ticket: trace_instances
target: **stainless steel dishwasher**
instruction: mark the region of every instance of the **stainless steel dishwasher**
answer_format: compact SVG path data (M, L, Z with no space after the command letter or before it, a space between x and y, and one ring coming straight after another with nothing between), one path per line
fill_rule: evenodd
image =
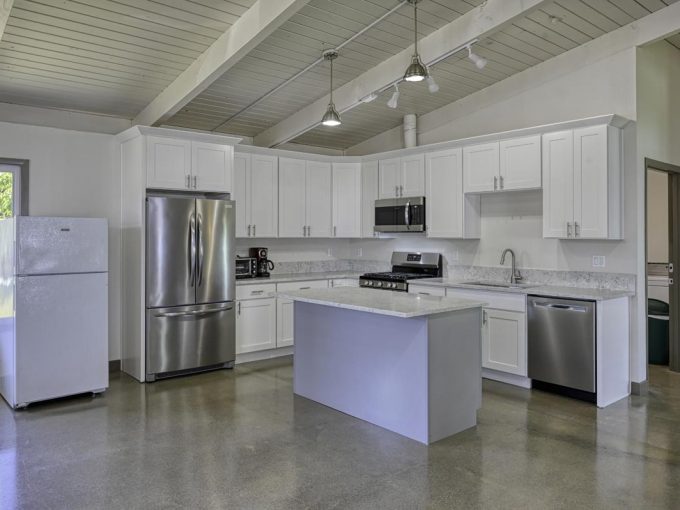
M553 391L594 402L596 395L596 302L529 295L528 303L528 377L532 379L532 387Z

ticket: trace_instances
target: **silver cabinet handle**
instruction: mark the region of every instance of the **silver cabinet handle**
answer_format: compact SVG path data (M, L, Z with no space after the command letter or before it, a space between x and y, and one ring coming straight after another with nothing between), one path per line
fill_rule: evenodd
M484 325L487 324L487 320L488 320L487 316L487 312L484 310L483 309L483 314L482 319L483 319L482 321Z
M336 237L337 235L337 226L334 226L333 229L333 236Z
M307 226L307 237L311 237L311 226Z
M253 233L253 237L256 237L256 226L257 225L253 224L252 229Z
M403 185L400 185L399 188L399 196L402 197L403 197Z
M578 222L575 221L574 224L574 237L579 237L580 235L579 226Z
M198 278L197 287L202 285L203 273L204 251L203 243L202 222L202 217L199 213L197 223L197 233L198 255L198 265L197 269L198 273Z
M237 313L240 317L241 311L241 303L239 300L237 309Z
M191 177L188 173L186 176L186 182L185 186L186 188L190 188L191 184L190 186Z
M306 226L303 225L303 237L306 237Z
M307 287L301 287L297 290L307 290L312 288L309 286L305 286Z
M504 179L502 175L500 176L499 177L499 188L501 191L504 187Z
M571 237L571 223L569 222L567 222L567 236L568 238Z
M497 176L494 176L494 183L493 188L495 192L497 189Z
M398 197L399 196L399 192L398 185L395 185L395 197Z
M251 225L248 225L247 230L248 231L247 236L250 237L251 235Z
M262 290L254 290L256 291L251 291L251 295L259 295L263 294L264 291Z
M421 291L417 293L420 295L428 295L428 296L432 294L428 292L426 292Z
M196 189L197 187L197 176L194 175L193 178L193 188Z

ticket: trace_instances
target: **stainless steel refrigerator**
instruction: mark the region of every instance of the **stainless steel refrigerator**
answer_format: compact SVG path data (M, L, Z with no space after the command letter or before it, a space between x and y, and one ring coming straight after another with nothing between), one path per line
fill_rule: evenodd
M146 381L153 381L158 378L222 367L232 367L235 356L235 247L235 203L229 200L189 196L148 195L146 201L147 224L146 233Z

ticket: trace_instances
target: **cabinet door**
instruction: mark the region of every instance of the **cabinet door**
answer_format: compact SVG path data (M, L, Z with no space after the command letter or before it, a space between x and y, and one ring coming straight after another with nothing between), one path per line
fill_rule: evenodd
M248 195L248 186L247 182L250 176L251 162L251 157L249 154L237 153L234 156L234 186L231 198L236 202L235 221L235 237L246 237L250 234L248 227L250 224L250 201Z
M523 313L492 309L483 309L482 345L482 367L523 376L527 376L526 345L526 314Z
M306 161L280 157L279 164L279 237L304 237L306 222Z
M236 354L276 348L276 298L271 298L238 301L236 319Z
M377 237L378 233L374 232L375 216L375 202L378 198L378 161L370 161L362 164L362 186L361 193L362 209L361 214L362 228L361 237Z
M191 174L191 142L178 139L148 136L147 141L147 188L166 189L189 189Z
M400 158L393 158L395 159L381 160L379 162L379 199L392 198L399 196L399 188L401 175L401 162Z
M278 348L289 346L294 344L294 301L284 298L277 298L277 341L276 345ZM277 286L277 291L280 292L318 288L328 288L328 280L318 280L316 281L295 282L279 284Z
M428 237L457 238L463 237L463 197L462 152L460 148L433 153L427 153L426 158L426 181L427 185L426 208L427 233Z
M332 237L332 177L331 164L324 162L317 162L307 161L306 217L307 219L306 224L308 227L308 237Z
M485 192L495 191L497 188L497 182L499 174L499 142L489 143L463 147L464 190L466 193Z
M333 237L361 238L361 163L333 163L333 179L332 186L333 198L332 202L333 214Z
M573 132L569 130L542 135L543 209L543 238L567 238L568 233L573 233L573 211L574 199L573 164Z
M260 155L252 155L251 159L250 186L248 197L250 204L250 220L252 224L252 237L277 237L278 233L278 162L276 157Z
M574 130L574 236L578 238L601 239L606 239L608 235L608 148L607 144L608 136L608 126L595 126Z
M500 167L499 190L537 189L541 187L541 135L533 136L501 141L499 146L500 152Z
M192 142L192 167L193 189L208 192L231 192L233 183L232 165L233 155L233 146L198 142Z
M407 197L421 197L425 195L425 162L423 154L418 154L401 158L400 183L400 196Z

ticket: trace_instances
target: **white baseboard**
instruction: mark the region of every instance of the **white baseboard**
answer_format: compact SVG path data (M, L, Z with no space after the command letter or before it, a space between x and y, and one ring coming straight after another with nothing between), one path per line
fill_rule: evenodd
M515 375L484 368L482 368L482 377L485 378L528 389L531 389L531 379L524 376Z
M235 364L247 363L252 362L292 355L294 351L294 346L289 346L287 347L279 348L240 354L236 355Z

